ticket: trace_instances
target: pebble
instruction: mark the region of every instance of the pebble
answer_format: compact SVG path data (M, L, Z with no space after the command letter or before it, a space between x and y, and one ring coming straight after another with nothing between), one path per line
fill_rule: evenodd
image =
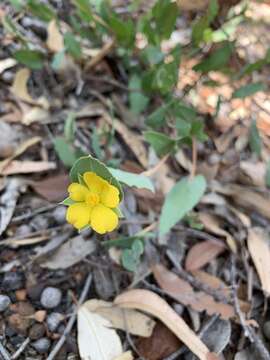
M31 340L35 340L40 339L43 335L44 337L45 332L45 328L43 324L35 323L30 329L29 333L29 337Z
M47 338L43 337L35 341L32 345L38 353L43 354L41 353L46 353L49 349L51 344L50 340Z
M29 235L32 231L31 227L30 226L26 224L23 224L17 228L15 235L18 236L24 236Z
M10 304L11 302L10 298L6 295L1 295L0 293L0 312L2 312L6 310Z
M37 215L30 223L30 225L33 229L37 231L42 230L44 230L48 228L49 226L49 219L42 215Z
M6 292L7 291L17 290L23 288L24 284L24 277L22 273L20 272L6 272L3 279L2 284L2 288L4 288Z
M270 322L269 320L265 322L263 326L263 332L265 337L269 340L270 340Z
M57 288L53 287L46 287L43 291L41 295L40 301L42 305L42 306L49 309L57 307L60 303L61 301L62 295L61 291Z
M47 325L50 332L55 332L57 329L60 323L63 319L63 315L61 313L53 312L47 316Z
M64 206L59 206L55 208L52 214L52 215L54 219L58 224L62 224L65 223L66 219L66 207Z

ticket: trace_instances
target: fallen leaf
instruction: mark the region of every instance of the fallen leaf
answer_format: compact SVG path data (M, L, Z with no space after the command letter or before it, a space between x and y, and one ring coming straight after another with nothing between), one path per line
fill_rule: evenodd
M39 265L42 267L55 270L56 269L66 269L74 265L85 258L88 255L95 251L96 247L95 242L86 240L80 235L70 239L65 243L45 261Z
M15 59L11 58L5 58L7 59L0 60L0 74L4 72L6 70L16 65L17 63L17 61Z
M265 185L266 165L264 162L258 162L254 163L250 161L241 161L240 164L240 168L244 174L245 175L250 179L251 185L259 186L264 187Z
M0 236L6 230L7 226L8 226L13 214L20 194L20 189L22 185L22 183L19 179L13 178L6 185L4 193L1 195L0 200Z
M48 34L46 42L47 47L54 53L56 53L62 51L64 48L64 40L62 35L60 31L59 30L58 25L56 20L51 20L48 25L47 32Z
M210 351L200 339L189 327L185 322L168 304L168 303L159 296L153 292L148 290L134 289L117 296L114 302L121 307L126 308L133 308L147 312L156 317L160 320L201 360L205 360L209 359Z
M22 120L21 123L27 126L35 122L39 122L41 123L49 118L49 114L48 110L37 106L34 107L30 108L28 111L26 107L24 107L24 108Z
M254 264L259 276L262 286L263 291L264 291L268 297L270 294L270 255L269 238L269 234L262 228L259 227L249 228L247 242L249 251Z
M217 242L209 241L203 241L192 246L188 252L185 263L185 268L188 272L189 271L197 270L203 267L220 254L225 251L225 246Z
M125 124L118 119L114 118L112 119L108 113L104 112L104 118L121 136L125 142L126 144L134 154L135 155L137 159L144 168L147 168L148 164L148 158L145 146L144 146L143 142L139 136L128 128Z
M13 160L5 167L1 174L2 175L11 175L23 173L25 174L30 173L41 172L51 170L56 168L56 164L55 162L43 161L21 161Z
M1 175L9 163L15 158L19 156L25 152L28 148L40 142L41 138L39 137L33 137L20 144L16 149L16 151L8 158L0 162L0 175Z
M202 339L207 345L210 349L218 354L221 354L228 344L230 340L232 330L230 321L217 318L206 330L207 331L203 332Z
M113 328L122 330L134 335L144 337L148 337L152 335L153 329L156 323L148 316L138 311L131 309L122 309L114 304L109 302L102 301L102 300L93 299L84 303L83 306L91 312L96 313L103 317L111 322Z
M1 245L5 246L9 246L13 248L16 248L22 246L27 246L39 243L49 239L50 235L48 234L44 235L38 236L35 237L21 238L9 238L0 242L0 247Z
M121 342L119 337L114 329L112 329L112 325L109 321L98 314L90 311L83 305L79 307L78 314L78 319L77 323L78 329L78 344L80 356L82 360L87 360L91 359L100 360L113 360L118 357L123 353L122 346Z
M67 188L70 182L69 178L67 174L58 174L60 175L51 176L46 178L46 179L39 181L31 182L31 186L36 192L47 200L51 202L56 202L60 201L64 198L67 197Z
M113 359L114 360L133 360L134 358L131 351L128 351L119 356Z
M218 217L211 214L200 212L198 215L199 219L203 224L206 230L207 230L216 235L219 235L225 237L227 243L232 252L236 253L237 251L237 246L235 241L233 237L226 231L220 227L219 221Z
M228 319L234 316L235 314L234 308L231 305L216 301L213 297L201 291L195 291L189 283L182 279L177 275L167 269L162 265L161 264L153 266L153 272L155 279L161 288L171 295L175 299L184 305L189 306L193 309L200 312L205 310L209 315L218 314L224 319Z
M181 343L177 337L162 323L158 321L150 338L139 338L136 344L136 348L138 349L138 353L144 358L148 360L162 360L170 355L179 349L181 345Z

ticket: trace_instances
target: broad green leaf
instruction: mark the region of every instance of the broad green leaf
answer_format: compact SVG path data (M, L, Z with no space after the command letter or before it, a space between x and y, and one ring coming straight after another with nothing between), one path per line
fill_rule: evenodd
M136 239L133 243L130 249L125 249L122 254L121 259L123 267L129 271L133 271L132 272L136 271L140 261L140 258L144 251L144 246L142 241L138 239Z
M81 49L80 43L77 40L73 34L74 33L68 32L67 31L64 35L64 42L66 50L76 59L80 59L82 54Z
M102 245L108 248L112 247L116 247L121 249L125 249L130 248L135 240L138 240L143 241L143 236L135 235L133 236L121 237L111 240L104 241L103 240ZM144 236L147 236L149 234L144 234Z
M194 23L192 27L192 41L195 46L199 46L199 45L204 38L204 34L206 30L207 30L209 26L209 22L207 16L203 16Z
M75 5L77 9L78 14L81 18L84 21L89 22L93 20L93 16L92 11L89 0L73 0L73 2Z
M64 135L67 142L72 143L74 140L75 132L76 128L75 119L76 121L75 114L71 112L70 112L67 117L64 128Z
M197 205L200 200L206 189L206 182L204 176L199 175L191 179L185 178L175 184L171 191L167 194L162 210L160 220L160 224L159 229L160 235L164 235L179 221L190 211Z
M19 63L23 64L28 67L34 70L40 70L43 66L43 55L41 52L33 50L23 49L21 50L19 50L14 53L13 56Z
M40 2L40 0L28 0L27 3L27 5L29 9L34 16L36 16L42 20L48 22L52 20L55 16L54 10L51 7Z
M173 108L172 110L175 117L185 120L188 122L195 121L197 117L197 112L191 107L177 103L175 103Z
M101 162L97 159L93 157L90 155L79 158L75 163L74 163L71 169L70 173L70 177L73 183L74 182L78 182L78 176L83 174L88 171L96 173L96 174L104 179L110 183L114 186L117 187L120 193L120 201L123 197L123 191L121 186L117 179L113 176L109 169Z
M270 161L268 161L266 169L265 180L266 186L269 187L270 187Z
M135 27L133 22L129 17L129 19L125 21L120 19L115 13L111 12L109 15L107 12L105 19L115 36L118 42L123 46L129 48L133 47L135 40L135 32L136 34Z
M259 91L263 91L266 90L266 86L264 83L258 82L256 83L251 83L243 86L233 92L232 97L233 98L244 98L252 95Z
M229 42L225 42L225 44L221 47L216 50L208 56L201 62L192 68L196 71L200 71L204 73L211 71L218 70L222 70L228 63L234 48L233 44Z
M155 65L159 63L164 60L164 53L162 53L160 46L148 45L143 51L142 49L141 55L143 60L151 65Z
M23 8L24 4L22 0L9 0L9 1L16 11L21 11Z
M204 131L204 125L203 121L199 120L196 120L192 122L191 130L190 135L198 140L202 142L207 140L208 137L207 136Z
M254 120L251 125L249 135L249 143L251 150L259 156L261 153L262 143L261 139L257 126L256 121Z
M130 77L129 82L129 90L130 88L129 96L129 100L131 111L135 114L139 114L145 109L148 104L149 100L149 98L145 96L142 92L142 82L140 77L136 74L135 74Z
M175 27L176 21L179 11L179 9L176 3L169 0L158 0L152 10L152 13L155 20L156 32L159 34L160 40L167 39L169 38L171 34Z
M139 174L132 173L117 169L109 168L108 168L110 172L118 181L131 187L144 188L154 192L154 188L153 184L149 178L143 175Z
M168 102L163 105L150 114L146 120L146 124L151 127L154 128L158 128L164 125L166 119L166 115L168 112L169 107L170 109L171 103L172 102Z
M211 23L215 18L218 14L219 8L219 4L217 0L210 0L210 1L207 14L209 23Z
M176 118L176 121L175 126L177 130L178 134L181 138L190 136L191 128L192 128L191 123L181 118Z
M147 142L151 145L157 154L159 156L163 156L169 153L174 150L176 143L176 141L165 134L154 131L148 131L144 132L144 137Z
M67 142L65 138L61 137L56 137L53 141L54 147L57 154L61 160L64 164L66 166L70 168L74 163L77 159L77 155L75 150L72 145L68 142Z

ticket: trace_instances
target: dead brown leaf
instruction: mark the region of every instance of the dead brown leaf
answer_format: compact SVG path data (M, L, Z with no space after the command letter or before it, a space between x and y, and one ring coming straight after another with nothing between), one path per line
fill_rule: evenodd
M36 192L47 200L51 202L57 202L63 200L67 195L67 189L68 185L70 182L69 178L67 174L59 174L54 176L50 176L43 180L39 181L31 182L31 186Z
M60 31L59 30L56 20L52 20L48 25L47 31L48 35L46 42L47 47L54 53L56 53L62 51L64 48L64 40L62 35Z
M10 175L19 174L25 174L30 173L41 172L51 170L56 168L56 163L47 161L21 161L13 160L3 169L1 175L6 175L6 176Z
M249 251L261 281L263 291L264 291L268 297L270 294L270 255L269 238L269 234L262 228L258 227L254 227L249 229L247 242Z
M225 251L225 246L219 243L216 243L212 241L203 241L191 247L187 255L185 263L185 267L187 271L192 271L200 269L211 261L224 251Z
M190 284L160 264L153 266L153 273L156 280L160 287L168 293L174 298L181 303L187 306L191 306L195 310L200 312L205 310L209 315L218 314L224 319L228 319L234 317L235 313L234 309L231 305L215 301L213 297L201 291L195 291Z
M264 187L265 185L266 165L264 162L256 162L256 163L249 161L241 161L240 164L240 168L244 174L245 175L249 178L251 185L259 186Z
M189 327L185 322L168 304L168 303L159 296L153 292L148 290L135 289L126 292L116 297L114 302L121 307L126 308L132 308L144 311L149 313L156 317L160 320L201 360L207 360L210 353L209 349L206 346L200 339ZM215 359L218 359L217 355Z

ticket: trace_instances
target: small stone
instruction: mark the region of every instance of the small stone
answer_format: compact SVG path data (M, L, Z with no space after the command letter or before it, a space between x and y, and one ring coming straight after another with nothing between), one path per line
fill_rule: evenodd
M25 301L27 297L27 294L26 289L19 289L21 290L18 290L15 292L16 298L18 301Z
M6 290L4 291L8 291L17 290L23 288L24 284L24 278L23 273L19 272L6 272L3 279L2 284L2 288Z
M64 206L57 206L54 210L52 214L52 215L54 219L58 224L62 224L65 223L66 219L66 207Z
M42 354L47 352L49 350L51 343L49 339L44 337L35 341L32 345L38 353Z
M49 225L49 221L48 218L42 215L37 215L30 223L31 227L36 231L43 230L47 229Z
M29 225L25 224L23 224L17 228L15 235L18 236L24 236L29 235L32 231Z
M6 310L10 304L11 302L10 298L6 295L0 295L0 312L2 312Z
M57 307L60 303L61 301L62 295L61 291L57 288L53 287L47 287L42 292L40 301L43 307L50 309L53 308Z
M63 319L63 315L60 313L54 312L50 314L49 314L47 318L47 324L49 331L54 332L56 331L60 323Z
M40 339L43 335L44 337L45 332L45 328L43 324L37 323L31 327L29 332L29 336L31 340L35 340Z
M270 340L270 322L269 320L265 322L263 326L263 332L265 337L269 340Z

